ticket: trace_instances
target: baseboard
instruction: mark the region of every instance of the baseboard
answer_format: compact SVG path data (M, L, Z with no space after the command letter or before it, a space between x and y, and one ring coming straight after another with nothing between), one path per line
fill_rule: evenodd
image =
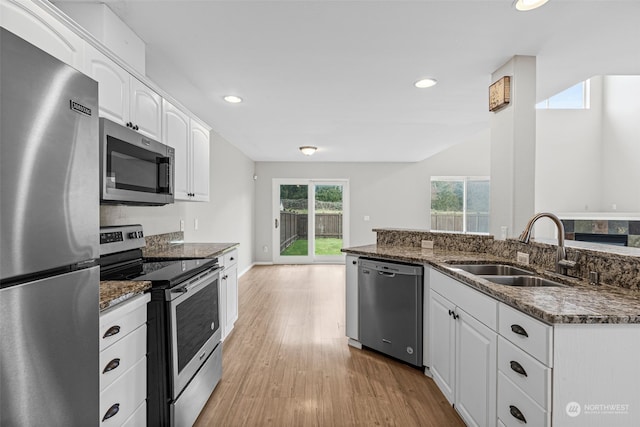
M271 262L255 262L251 264L246 268L237 274L239 279L241 277L255 266L258 265L273 265L273 263Z

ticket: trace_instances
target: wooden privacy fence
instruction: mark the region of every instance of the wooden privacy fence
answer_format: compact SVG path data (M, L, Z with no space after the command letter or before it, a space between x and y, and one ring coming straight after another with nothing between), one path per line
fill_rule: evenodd
M291 212L280 212L280 252L281 252L299 239L308 239L308 214L299 214ZM325 237L342 238L342 213L323 213L315 215L315 237Z
M463 232L463 212L431 212L431 230L448 231L454 231ZM467 213L467 232L488 232L489 213Z

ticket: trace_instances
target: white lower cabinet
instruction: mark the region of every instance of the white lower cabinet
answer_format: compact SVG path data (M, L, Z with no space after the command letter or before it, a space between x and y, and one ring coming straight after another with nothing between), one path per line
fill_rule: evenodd
M100 313L100 426L146 426L146 413L147 383L146 351L147 333L146 328L148 295L140 295Z
M492 299L437 271L430 269L430 348L431 372L436 383L450 403L452 403L467 425L472 426L495 426L497 421L496 414L496 380L497 334L494 329L497 321L497 301Z
M220 315L223 339L230 334L233 329L235 322L238 318L238 278L237 269L238 249L234 249L222 255L220 259L223 269L220 282L220 307L221 305Z
M461 309L456 309L456 358L455 403L457 410L469 426L491 426L495 424L496 416L495 407L496 403L496 368L497 336L496 332L492 330Z
M529 425L544 427L551 425L552 347L553 327L545 324L501 302L499 306L498 383L498 417L505 426L510 427Z

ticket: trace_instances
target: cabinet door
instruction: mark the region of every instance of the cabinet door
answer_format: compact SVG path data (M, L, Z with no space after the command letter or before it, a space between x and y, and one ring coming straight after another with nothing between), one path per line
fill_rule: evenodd
M190 120L189 116L166 100L163 100L163 142L175 149L175 162L174 169L175 173L174 196L175 200L190 200L189 194L189 176L190 170L188 158L189 151L190 125Z
M442 392L450 403L454 404L455 355L455 335L456 331L454 319L451 314L456 307L449 301L435 292L431 291L430 302L430 319L429 332L431 341L430 344L431 372L434 380Z
M229 333L229 329L227 325L227 318L228 282L225 278L225 270L220 274L219 287L219 305L218 303L219 311L220 328L221 330L222 340L224 340Z
M209 201L209 130L192 119L191 122L191 154L192 176L192 182L191 186L192 200L199 201Z
M22 0L3 0L0 4L0 25L13 33L62 61L82 71L83 67L83 59L84 41L76 34L32 1Z
M456 335L456 369L455 392L455 407L468 426L496 426L496 371L497 349L497 333L486 326L461 309L457 308Z
M345 304L346 302L345 330L346 336L355 340L359 340L358 309L358 256L348 255L346 257L346 286Z
M131 91L130 120L136 128L137 131L149 137L158 141L162 140L162 127L161 123L162 111L162 100L161 96L134 77L131 77Z
M226 315L228 332L233 328L234 324L238 317L238 289L237 268L237 264L231 267L226 269L224 273L226 278L227 292L227 308Z
M123 125L129 121L129 113L130 77L129 73L113 61L92 46L87 45L85 52L85 72L99 83L99 115L106 118Z

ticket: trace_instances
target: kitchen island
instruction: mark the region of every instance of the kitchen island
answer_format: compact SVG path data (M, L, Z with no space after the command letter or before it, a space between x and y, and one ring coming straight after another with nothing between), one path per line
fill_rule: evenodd
M637 280L639 258L567 248L569 256L578 262L571 278L554 272L556 246L538 243L524 244L515 240L496 241L490 236L471 236L413 230L379 229L377 244L343 249L347 253L346 314L346 329L350 344L358 348L358 266L360 257L422 265L425 269L423 288L423 347L425 373L433 378L447 400L451 403L468 425L511 426L526 424L540 426L599 426L603 425L640 426L640 370L636 355L640 352L640 292ZM454 267L461 264L502 264L519 267L560 284L552 287L529 287L501 285ZM592 284L583 278L591 271L598 271L602 284ZM530 254L531 263L527 265L516 263L517 251ZM425 240L433 244L434 249L422 249Z

